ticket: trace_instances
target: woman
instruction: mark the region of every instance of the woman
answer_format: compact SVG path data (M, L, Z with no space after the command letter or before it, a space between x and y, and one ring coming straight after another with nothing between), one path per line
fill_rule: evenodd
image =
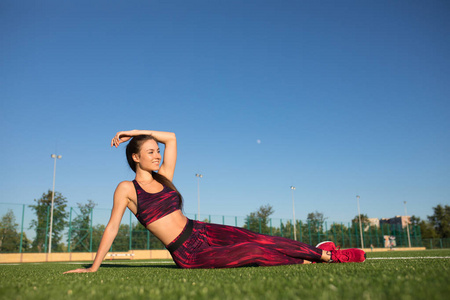
M120 223L126 209L130 209L142 224L164 244L171 254L176 264L182 268L224 268L254 265L267 266L324 262L361 262L365 260L365 252L359 249L337 250L333 242L324 242L315 247L285 238L258 234L242 228L201 222L190 220L184 216L181 210L183 198L172 183L177 157L177 141L174 133L142 130L119 131L111 141L111 146L117 147L122 143L131 140L126 149L128 163L136 174L135 180L121 182L117 187L114 194L114 202L111 216L100 243L94 262L90 268L73 270L65 273L97 272L118 232ZM165 144L163 162L158 143Z

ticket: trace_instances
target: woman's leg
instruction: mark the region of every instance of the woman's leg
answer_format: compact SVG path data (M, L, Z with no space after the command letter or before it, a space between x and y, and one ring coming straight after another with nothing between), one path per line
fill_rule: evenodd
M322 249L317 248L304 243L281 237L259 234L246 229L237 227L215 224L206 224L206 228L208 243L212 246L218 246L233 245L239 243L256 243L266 248L270 248L291 257L305 259L311 261L320 261L322 257Z
M296 264L301 264L305 263L305 260L301 258L289 256L273 248L250 242L244 242L225 246L207 247L195 253L195 257L190 262L188 268L229 268L247 266L270 266Z
M252 265L267 266L294 264L302 264L308 261L320 261L322 254L322 250L299 242L284 238L260 234L244 229L236 227L213 224L206 224L206 237L208 246L197 250L190 261L188 268L226 268Z

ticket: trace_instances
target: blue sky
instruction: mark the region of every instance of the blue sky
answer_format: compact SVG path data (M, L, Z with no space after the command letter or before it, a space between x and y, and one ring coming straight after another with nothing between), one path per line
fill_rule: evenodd
M201 172L201 212L207 214L244 216L266 204L273 205L276 218L292 218L291 185L295 186L296 217L304 220L309 212L320 211L331 221L348 221L357 214L356 195L361 195L361 212L371 217L392 217L404 213L403 200L408 202L408 213L425 218L432 213L432 206L450 204L450 17L450 4L446 1L228 1L6 1L0 3L0 131L3 144L1 148L0 202L30 204L52 186L53 162L49 155L56 152L64 157L57 162L56 190L62 193L72 206L92 199L101 208L110 208L115 187L121 181L135 178L125 163L124 147L111 149L110 140L118 130L149 129L176 132L179 143L179 156L174 182L185 198L185 212L197 212L197 173Z

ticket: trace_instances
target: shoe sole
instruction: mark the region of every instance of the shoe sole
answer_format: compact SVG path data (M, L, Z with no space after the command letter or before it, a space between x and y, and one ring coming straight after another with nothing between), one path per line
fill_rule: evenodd
M320 243L315 246L317 248L321 245L329 242L333 242L331 241L324 241Z

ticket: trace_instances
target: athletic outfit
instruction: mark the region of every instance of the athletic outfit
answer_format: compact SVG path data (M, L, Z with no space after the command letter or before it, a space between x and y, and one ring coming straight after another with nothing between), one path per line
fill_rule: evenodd
M273 266L278 265L301 264L306 260L314 262L321 262L322 250L304 243L281 237L259 234L243 228L202 222L188 219L187 223L180 235L166 247L177 265L182 268L228 268L254 265L259 266ZM134 180L137 196L137 210L136 217L145 226L175 211L180 209L180 200L177 193L165 186L161 192L155 193L148 193L140 187L136 180ZM361 261L361 253L354 251L363 251L353 248L352 257L356 253L357 257L353 257L349 261ZM337 259L345 252L350 250L331 251Z

